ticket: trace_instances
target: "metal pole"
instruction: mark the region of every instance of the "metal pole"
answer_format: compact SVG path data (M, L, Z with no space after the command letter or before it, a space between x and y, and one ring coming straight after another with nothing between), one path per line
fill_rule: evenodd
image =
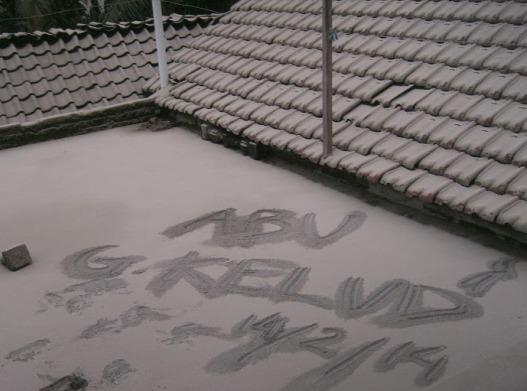
M323 27L322 31L323 43L323 153L324 157L328 157L332 151L332 68L332 0L323 0Z
M158 63L159 75L161 88L168 87L168 75L166 54L164 29L163 25L162 16L161 0L152 0L152 5L154 22L156 43Z

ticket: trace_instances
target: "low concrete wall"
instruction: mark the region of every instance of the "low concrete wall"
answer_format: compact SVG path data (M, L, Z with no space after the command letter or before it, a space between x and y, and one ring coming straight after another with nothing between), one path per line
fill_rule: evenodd
M37 121L5 125L0 127L0 149L4 149L47 140L83 134L130 124L143 122L159 114L159 108L153 103L153 99L147 98L107 107L48 117Z

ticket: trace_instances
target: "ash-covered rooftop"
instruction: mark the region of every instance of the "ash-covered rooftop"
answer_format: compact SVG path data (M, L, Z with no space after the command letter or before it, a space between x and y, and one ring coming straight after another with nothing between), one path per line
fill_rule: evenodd
M339 170L363 180L372 188L401 194L422 204L481 224L509 228L523 236L527 230L527 4L514 1L390 1L378 0L333 2L334 25L338 38L334 44L334 153L329 159L322 159L322 73L321 0L243 0L194 41L174 54L170 75L174 84L157 98L158 105L171 110L188 114L240 136L293 153L320 166Z
M84 391L204 390L239 391L341 391L353 389L408 391L522 390L526 383L527 263L521 253L495 243L491 236L459 235L430 220L414 220L376 204L349 185L336 184L333 179L303 169L293 172L278 164L261 163L207 142L182 127L152 133L137 125L0 151L0 194L0 249L25 241L34 263L14 273L0 267L0 373L2 390L40 390L73 373L88 382Z

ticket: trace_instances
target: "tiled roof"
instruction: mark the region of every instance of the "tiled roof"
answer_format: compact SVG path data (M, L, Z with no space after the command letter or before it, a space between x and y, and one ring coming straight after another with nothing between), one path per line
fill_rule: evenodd
M36 120L44 117L125 102L143 97L142 89L146 81L155 74L157 65L153 23L151 19L144 21L106 24L94 23L79 25L74 29L55 29L45 32L0 34L0 125ZM200 34L203 28L211 21L211 17L183 17L174 14L164 19L164 26L170 54Z
M527 4L514 1L424 1L400 0L334 1L334 27L339 34L334 46L334 154L328 159L322 159L322 77L321 0L243 0L188 46L177 51L171 70L172 86L156 99L161 106L191 115L238 135L294 153L317 164L345 171L374 184L386 186L409 197L475 217L478 221L495 223L527 233L527 30Z

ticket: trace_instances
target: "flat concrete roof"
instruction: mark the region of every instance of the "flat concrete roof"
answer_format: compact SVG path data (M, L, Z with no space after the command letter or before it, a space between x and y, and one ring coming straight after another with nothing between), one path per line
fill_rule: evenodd
M522 259L422 219L415 220L377 204L370 199L303 169L287 170L278 163L259 162L205 141L182 127L151 133L139 125L0 151L0 248L4 250L24 242L30 249L34 263L16 273L0 268L0 378L4 390L38 390L74 372L89 380L88 390L223 390L227 391L416 390L524 390L527 383L527 263Z

